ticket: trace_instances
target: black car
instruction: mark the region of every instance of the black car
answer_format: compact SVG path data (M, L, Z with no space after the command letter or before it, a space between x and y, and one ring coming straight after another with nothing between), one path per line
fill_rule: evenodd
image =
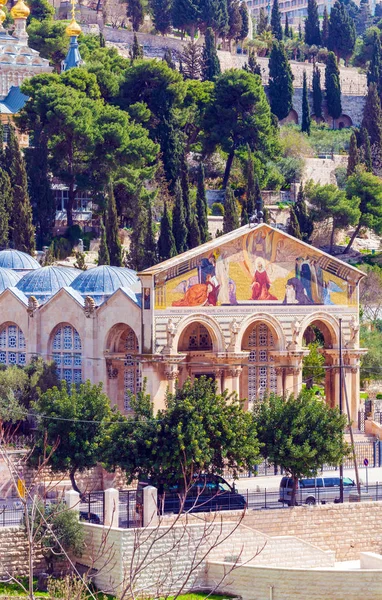
M101 524L101 520L99 516L95 513L90 512L86 511L80 511L80 513L79 517L81 521L86 521L90 523L97 524Z
M246 506L245 498L240 494L220 476L207 474L195 478L187 493L184 492L182 486L178 484L158 486L158 511L160 514L186 512L205 512L225 510L243 510ZM142 508L143 504L143 490L147 485L151 485L149 481L139 481L137 491L137 499L136 504L138 513Z

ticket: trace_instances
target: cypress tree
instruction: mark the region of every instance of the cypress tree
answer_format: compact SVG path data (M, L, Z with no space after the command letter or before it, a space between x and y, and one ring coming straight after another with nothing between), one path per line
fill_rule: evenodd
M205 41L203 51L203 58L202 77L204 81L213 81L219 76L221 72L220 63L215 46L215 40L213 31L210 27L206 29L205 37Z
M132 61L143 58L144 55L142 46L140 46L136 33L134 33L133 42L132 49L131 47L130 53L130 57Z
M371 150L371 148L369 136L367 131L364 127L361 130L362 145L363 157L363 161L365 165L368 172L372 172L373 170Z
M119 237L118 217L112 182L108 186L107 206L106 217L106 237L110 260L110 265L119 267L122 266L122 249Z
M100 244L98 254L98 266L106 265L110 265L110 258L108 249L107 245L106 234L106 230L104 224L102 216L100 222Z
M198 171L197 187L196 206L196 213L200 235L200 239L201 243L207 242L210 238L208 228L208 211L204 177L204 167L202 163L200 163Z
M263 6L262 8L261 6L259 13L259 19L257 25L257 29L256 31L257 35L261 35L263 32L267 30L268 26L268 16L266 11Z
M248 37L249 31L249 17L247 5L245 1L242 1L240 5L240 12L242 23L242 25L239 39L243 41L244 40Z
M175 202L173 212L173 233L175 241L177 252L179 254L187 250L187 244L188 232L186 224L186 219L181 185L178 179L175 184L174 192L175 196Z
M371 23L371 16L369 4L369 0L361 0L360 2L359 9L358 13L356 17L356 24L355 24L357 36L362 36Z
M376 84L372 82L369 86L363 113L362 127L367 130L370 140L371 146L375 145L379 152L382 148L382 116L381 105L377 90Z
M285 23L284 31L284 35L285 39L288 39L290 37L289 24L288 14L286 14Z
M273 0L271 15L271 29L272 33L276 40L281 41L283 36L282 30L281 19L281 15L278 0Z
M35 232L32 219L32 210L28 193L25 163L20 150L18 140L13 126L9 123L9 133L5 159L11 184L12 207L10 221L10 240L14 248L33 255L35 250Z
M249 219L247 209L246 203L244 201L242 205L241 216L241 221L240 219L241 226L247 225L249 223Z
M192 212L190 198L188 168L186 160L185 154L183 154L181 169L181 184L183 203L184 208L185 222L188 233L187 238L187 246L191 248L191 230L193 217Z
M157 128L157 136L160 142L162 153L163 166L167 181L171 192L173 193L175 182L178 177L181 166L182 157L184 152L183 141L183 134L180 129L173 111L171 110L167 118L163 117Z
M247 179L246 198L247 196L246 205L246 211L249 218L254 214L255 210L256 200L256 189L253 157L249 145L247 147Z
M348 157L347 170L347 175L348 177L354 173L356 167L359 163L359 156L356 136L353 130L350 138L349 153Z
M321 36L319 24L318 9L316 0L308 0L307 13L307 17L305 21L305 34L304 38L306 43L310 46L314 45L319 46L321 45Z
M256 60L255 51L250 49L249 48L248 57L248 63L243 64L243 69L255 75L257 75L261 76L261 69L259 64L258 64Z
M313 80L312 84L313 90L313 110L314 114L317 119L322 119L322 101L321 78L321 73L319 68L315 67L313 71Z
M227 37L231 45L231 40L237 40L240 38L242 27L242 19L240 10L240 6L238 0L228 0L228 28Z
M228 9L226 0L204 0L201 4L202 15L201 19L205 28L211 28L217 34L223 34L226 30L228 22Z
M174 61L172 56L172 52L170 48L166 48L165 53L164 51L163 59L171 69L176 70L176 65Z
M290 65L282 42L274 41L273 43L269 61L269 89L268 87L271 109L273 114L277 116L279 120L285 119L289 113L292 107L293 91L293 78Z
M130 18L132 25L133 31L135 32L139 30L140 25L142 25L144 20L144 9L143 4L141 0L127 0L127 8L126 15Z
M325 77L326 97L328 113L333 119L333 129L334 127L334 120L340 116L342 112L341 98L340 75L335 55L332 51L328 53L325 71Z
M165 35L170 30L171 24L171 15L172 5L171 0L150 0L149 4L151 9L151 13L153 21L155 28L160 34Z
M326 5L324 7L323 18L321 36L321 40L322 44L324 47L328 47L329 31L329 17Z
M299 224L293 204L290 208L290 215L287 233L293 236L298 239L302 240L302 237L300 229Z
M147 210L146 228L144 240L145 259L144 268L148 268L155 265L158 261L157 250L157 244L155 239L155 235L153 219L151 202L149 200Z
M309 105L308 93L307 78L306 72L304 69L303 75L303 79L302 102L302 112L301 131L306 133L310 136L311 121Z
M25 148L25 153L29 195L32 207L38 247L50 244L52 237L56 211L55 200L51 187L49 174L47 142L40 137L35 143L34 147Z
M231 187L227 187L225 194L225 210L223 220L223 233L225 234L236 229L240 226L240 221L239 216L238 205L232 189Z
M260 211L264 213L264 222L267 222L266 216L267 214L266 209L264 209L264 205L261 193L258 177L256 175L255 180L255 192L254 196L255 200L255 210L257 214Z
M8 248L9 242L9 212L8 208L11 197L11 188L10 179L8 174L4 169L0 167L0 249Z
M193 213L191 225L189 233L189 248L194 248L199 246L201 242L200 236L200 232L198 224L196 215L194 214Z
M132 226L132 230L130 238L130 244L128 256L128 261L129 267L137 271L140 271L144 269L148 266L146 258L146 251L145 246L147 230L147 211L139 192L139 195L137 199L137 207L135 212Z
M313 223L310 217L309 217L305 199L305 195L302 183L300 186L295 205L294 210L298 223L301 236L301 239L307 242L309 239L313 231Z
M353 51L356 37L354 21L350 16L344 2L340 2L337 0L331 8L329 24L328 41L328 49L334 51L338 62L340 58L344 59L346 64Z
M369 86L372 83L376 84L379 95L381 99L382 93L382 55L381 44L379 36L377 33L374 33L373 46L371 59L368 72L367 73L367 82Z
M167 205L167 201L164 204L164 209L160 225L160 232L157 245L159 260L163 261L173 257L177 255L175 240L172 229L172 225L171 216L168 210Z
M298 37L299 41L302 41L302 31L301 22L299 22L298 29Z

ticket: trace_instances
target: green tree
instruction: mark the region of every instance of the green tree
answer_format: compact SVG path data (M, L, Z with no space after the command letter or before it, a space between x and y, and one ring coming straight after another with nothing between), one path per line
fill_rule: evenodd
M326 5L325 4L324 8L322 25L321 36L322 45L325 47L328 47L329 33L329 17Z
M236 152L247 145L268 157L273 156L277 143L277 134L273 126L269 107L260 78L242 70L231 69L223 73L217 80L213 91L212 100L205 113L204 121L205 141L205 152L212 153L219 145L228 155L223 181L223 188L227 186L234 157Z
M201 47L194 42L195 41L191 41L185 45L181 56L182 72L186 80L187 79L199 79L201 78L205 68L205 47Z
M362 226L367 227L371 229L380 236L382 229L382 187L380 178L370 173L365 172L358 168L354 174L347 179L346 191L349 201L355 198L360 200L359 207L360 213L360 217L354 232L344 253L349 251Z
M322 119L322 101L321 78L321 73L319 68L315 67L313 71L312 91L313 97L313 110L314 114L317 119Z
M36 229L36 240L39 248L50 243L52 238L56 211L55 199L52 191L49 171L48 152L48 145L47 140L41 139L34 141L34 145L24 150L25 155L28 183L28 190L33 212L33 219Z
M379 35L375 31L373 39L373 49L368 71L367 74L367 80L368 86L373 83L377 86L379 96L381 97L382 93L382 52L380 39Z
M6 443L10 441L12 437L12 429L17 428L17 423L22 421L26 418L27 412L22 402L24 396L28 387L28 377L25 371L16 366L11 366L0 372L0 439L1 443Z
M126 15L130 18L132 25L133 31L135 32L139 31L139 27L143 24L144 18L144 8L142 0L127 0L127 8Z
M255 416L257 422L259 443L261 443L261 454L270 462L279 466L292 477L294 483L291 504L295 504L297 486L299 478L315 476L322 468L323 464L338 466L348 453L348 446L344 439L343 433L346 423L346 417L340 414L338 408L331 408L308 390L303 390L297 397L291 396L287 399L277 396L273 396L257 405Z
M315 222L321 222L328 219L332 219L332 230L330 240L330 247L329 252L333 252L335 233L338 228L344 228L357 223L360 220L359 199L356 195L347 196L345 191L338 189L336 185L332 184L323 185L317 184L311 188L309 199L312 206L312 217Z
M35 232L32 219L32 210L28 193L27 178L24 159L21 153L18 140L16 134L15 129L9 122L9 130L8 141L6 151L6 162L11 185L12 201L12 209L10 217L10 229L9 236L14 248L32 255L33 256L35 249L35 241L34 236Z
M362 384L369 382L371 380L380 380L380 372L382 361L382 333L377 329L370 330L369 326L361 325L360 332L360 342L363 348L367 348L367 353L363 355L361 360L360 377Z
M100 223L100 244L98 254L98 266L105 265L110 265L110 258L107 244L106 231L102 217L101 216Z
M308 94L307 77L305 69L303 75L303 79L302 102L302 114L301 127L301 131L306 133L310 136L311 122L309 103Z
M186 218L183 197L181 185L178 179L175 184L175 200L173 212L173 217L172 221L173 231L177 252L179 254L187 250L187 242L188 232L186 224Z
M284 38L287 40L290 36L290 31L288 15L287 13L285 19L284 34Z
M224 35L228 28L228 8L226 0L204 0L201 4L201 12L202 10L201 18L204 28L212 28L216 35Z
M207 28L205 35L205 41L203 51L203 61L202 74L203 80L213 81L219 76L221 72L220 63L215 46L215 41L213 32L212 28Z
M155 229L153 219L151 202L149 200L147 208L147 220L146 227L144 244L145 254L145 268L153 266L158 263L157 246L155 235Z
M42 57L50 61L57 71L59 70L63 61L67 54L69 46L69 38L65 34L66 23L48 19L41 20L33 19L27 28L27 32L29 37L28 44L31 48L39 52Z
M133 43L130 53L130 56L132 61L142 59L144 55L143 50L143 48L139 43L136 32L134 32Z
M336 1L331 9L329 22L328 49L334 52L338 62L341 57L345 60L346 65L353 51L356 37L354 21L350 16L344 2Z
M208 210L205 186L204 173L204 166L200 162L198 170L197 188L196 203L196 212L200 234L201 244L206 242L210 239L208 228Z
M359 163L359 156L356 136L353 130L350 138L349 151L348 161L347 166L347 175L348 177L354 173L356 168Z
M366 130L370 139L371 145L376 147L379 152L382 150L382 116L381 103L379 98L376 84L371 83L368 88L368 92L367 94L363 112L362 128Z
M46 391L33 406L38 422L38 435L31 459L32 463L36 462L44 450L45 434L48 454L59 439L59 444L50 457L49 464L53 472L64 472L68 470L73 489L80 492L75 480L77 473L93 467L102 460L101 446L105 433L106 424L111 418L110 400L102 391L102 384L93 385L90 380L78 386L73 384L69 390L65 384L59 388L55 387Z
M106 207L106 221L105 225L107 245L109 253L110 265L119 267L122 266L122 250L119 235L119 230L117 210L113 188L111 182L108 186L108 191Z
M319 46L321 45L321 35L319 23L318 10L318 6L316 0L308 0L307 13L307 17L305 20L305 34L304 38L306 44L310 46L314 45Z
M29 2L30 14L27 20L27 24L28 26L32 19L35 19L41 22L45 20L53 20L55 14L55 10L53 6L46 0L32 0Z
M248 37L249 31L249 17L248 10L246 2L242 1L240 5L240 12L242 23L239 39L243 41Z
M230 46L232 41L233 40L238 40L240 37L242 29L242 18L240 8L239 0L228 0L227 7L228 5L228 30L226 36L229 41Z
M269 85L268 90L270 101L271 111L281 120L287 116L292 108L293 92L293 77L288 59L286 53L285 48L282 42L275 41L273 43L269 61Z
M5 169L0 168L0 248L3 249L7 248L9 244L9 209L11 205L12 198L11 185L9 176Z
M109 468L121 467L125 472L129 481L142 477L149 477L154 485L172 484L179 481L187 489L195 477L205 472L222 473L224 469L232 470L234 477L246 469L252 469L258 460L259 451L256 434L256 429L252 414L244 409L241 401L226 392L217 395L216 384L204 376L193 381L188 380L172 394L167 392L165 408L155 413L149 396L142 392L133 401L134 417L112 425L105 445L106 463Z
M334 119L338 118L342 113L341 96L340 75L335 55L333 52L329 52L328 55L325 70L325 77L326 97L328 113L333 119L333 129L334 127Z
M172 52L170 48L166 48L165 53L164 51L163 59L171 69L176 69L176 64L173 59Z
M165 35L170 30L171 22L171 16L172 4L171 0L150 0L149 4L153 21L155 28L160 34Z
M271 29L272 33L276 40L281 41L283 37L281 21L281 15L278 0L273 0L272 8L271 13Z
M357 15L355 24L357 36L361 36L365 33L366 29L370 26L372 19L368 0L361 0L359 7L359 11Z
M365 165L366 171L372 173L373 169L370 140L367 130L365 128L361 128L360 137L361 135L362 148L361 146L362 154L362 161Z
M238 204L231 187L227 187L225 193L224 215L223 220L223 234L228 233L240 227L240 219L239 215Z
M189 232L188 241L189 248L193 248L197 247L201 244L201 240L200 231L198 223L196 214L192 213L192 220Z
M309 354L303 357L303 380L305 383L307 389L311 389L315 384L321 386L325 379L325 358L320 351L320 345L318 341L308 344Z
M258 182L257 178L255 177L253 156L249 146L247 148L246 181L247 179L246 192L246 212L248 218L252 216L255 212L257 188Z
M249 49L248 56L248 62L244 64L243 69L247 71L252 74L261 76L261 68L259 64L257 62L255 52L254 50Z
M187 247L190 248L191 247L190 243L191 229L193 219L192 208L191 204L189 184L188 167L185 153L183 155L181 163L180 180L182 195L184 211L185 223L188 233L187 238Z
M174 27L179 29L184 32L188 32L193 40L194 39L196 31L199 25L201 14L201 6L198 0L173 0L172 11L172 22Z
M292 205L290 208L289 222L288 227L288 231L287 229L288 234L298 239L302 239L302 236L300 230L299 225L295 211L294 207Z
M302 236L302 240L308 242L313 232L314 225L311 216L308 212L306 202L304 188L301 182L294 209L298 222L300 231Z
M268 16L266 11L264 7L261 7L260 9L258 22L257 23L257 28L256 32L259 37L262 34L267 30L268 26Z
M171 215L170 214L167 207L167 203L165 201L163 213L160 225L160 232L158 240L158 255L160 261L164 261L177 255L177 252L174 235L173 235Z

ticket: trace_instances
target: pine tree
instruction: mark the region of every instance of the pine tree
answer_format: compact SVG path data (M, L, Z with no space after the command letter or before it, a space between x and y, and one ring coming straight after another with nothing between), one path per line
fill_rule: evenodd
M106 265L110 265L110 258L108 249L107 245L106 232L102 216L100 222L100 244L98 254L98 266Z
M166 201L164 204L164 209L160 225L160 232L157 245L159 260L164 261L177 255L175 240L172 229L172 225L171 216L168 210L167 203Z
M290 36L289 21L288 17L288 13L287 12L285 19L284 35L285 39L288 39Z
M193 41L189 41L184 47L180 60L180 71L186 79L199 79L202 77L204 62L203 55L204 57L204 48L198 45Z
M247 157L246 174L247 178L246 197L247 197L246 204L246 211L249 218L254 214L255 210L256 200L256 187L255 178L253 157L249 145L247 147Z
M265 32L267 30L268 26L268 16L266 11L263 6L262 8L261 6L259 13L259 19L257 24L257 28L256 32L258 36Z
M225 210L223 220L223 233L225 234L236 229L240 226L240 221L239 216L238 205L232 189L231 187L227 187L225 194Z
M243 1L240 5L240 12L242 23L239 39L243 41L248 37L249 31L249 17L247 5L245 1Z
M322 46L327 47L328 47L329 31L329 17L326 5L324 7L322 26L321 36L321 40Z
M215 45L215 40L212 28L207 28L205 35L205 41L203 51L203 58L202 77L204 81L213 81L219 76L221 72L220 63L216 50Z
M372 53L368 71L367 74L367 82L369 86L372 83L376 84L380 98L382 97L382 55L381 44L379 36L375 31L374 35Z
M140 46L136 33L134 31L133 43L132 47L130 51L130 55L131 61L132 61L143 58L144 55L142 46Z
M118 217L112 182L108 186L106 218L106 224L105 222L107 244L110 260L110 265L119 267L122 266L122 252L121 245L119 237Z
M346 64L353 51L356 37L354 22L350 16L344 2L336 1L331 9L329 22L328 43L328 48L334 52L338 62L340 58L344 58Z
M301 131L306 133L310 136L311 122L309 103L308 94L307 77L306 72L304 69L303 76L302 102L302 110Z
M368 87L368 91L364 107L362 125L367 131L370 139L371 146L375 146L380 152L382 149L382 116L381 105L377 90L376 83L371 83Z
M19 144L14 127L9 122L9 133L5 159L10 180L11 186L11 209L9 238L14 248L27 253L33 255L35 251L35 231L32 219L32 210L28 193L25 163L20 150Z
M328 113L333 119L333 129L334 127L334 120L340 116L342 112L341 98L340 75L335 55L332 51L328 53L325 71L325 77L326 97Z
M291 204L290 211L290 215L287 233L290 235L294 236L296 238L301 240L302 236L294 207Z
M368 133L366 129L362 128L361 130L362 148L363 157L363 161L368 172L372 172L373 170L372 158L370 141Z
M348 157L347 170L347 175L348 177L354 173L356 167L359 163L359 156L356 136L353 130L350 138L349 153Z
M313 80L312 84L313 90L312 89L313 97L313 112L317 120L322 118L322 101L321 78L321 73L319 68L315 67L313 71Z
M290 65L286 53L285 48L282 42L274 41L273 43L269 61L269 87L268 89L272 113L276 115L279 120L285 119L289 113L292 107L293 91L293 78Z
M160 34L165 35L170 30L171 24L171 16L172 4L171 0L150 0L149 3L152 17L155 28Z
M204 172L204 167L202 163L200 163L198 171L197 187L196 206L196 212L200 234L200 239L201 243L205 243L210 239L208 227L208 213L206 193L205 189Z
M186 219L184 206L183 201L182 189L179 180L176 180L175 187L174 186L175 202L173 212L173 221L172 223L173 231L177 252L179 254L187 250L187 244L188 232L186 224Z
M163 61L165 61L169 67L170 68L174 70L176 70L176 65L173 59L172 52L170 48L166 48L163 57Z
M157 248L157 244L155 238L155 233L152 212L152 208L150 200L148 203L146 214L147 213L144 243L145 257L144 268L148 268L155 265L158 261Z
M25 154L29 193L33 214L33 218L36 229L36 235L38 247L41 248L45 245L49 245L52 239L56 210L55 199L51 188L48 163L48 154L47 141L40 138L35 141L35 145L25 149Z
M311 218L309 217L306 203L304 189L301 183L300 186L295 205L294 207L294 211L297 219L302 240L308 242L313 231L313 223Z
M283 36L282 30L281 19L281 15L278 0L273 0L271 15L271 27L272 33L276 40L281 41Z
M257 75L261 76L261 68L259 64L257 63L256 58L255 51L251 49L249 49L248 56L248 63L243 64L243 69L255 75Z
M319 46L321 45L321 34L319 25L318 8L316 0L308 0L307 13L307 17L305 21L305 43L310 46L314 45Z

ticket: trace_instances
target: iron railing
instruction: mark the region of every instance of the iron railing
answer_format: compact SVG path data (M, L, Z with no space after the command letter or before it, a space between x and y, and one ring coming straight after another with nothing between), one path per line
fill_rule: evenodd
M94 492L86 493L81 496L80 507L80 520L81 520L96 524L104 524L105 500L105 496L104 491L98 491Z
M141 505L137 505L137 490L123 490L119 492L119 527L124 528L142 527L142 509Z

